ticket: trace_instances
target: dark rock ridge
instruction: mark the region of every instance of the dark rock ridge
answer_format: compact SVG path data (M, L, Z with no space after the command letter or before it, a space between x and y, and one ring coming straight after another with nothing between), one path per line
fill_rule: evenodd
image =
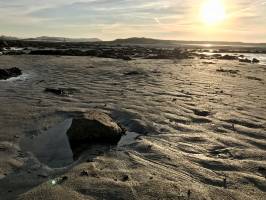
M18 68L16 67L12 68L6 69L0 69L0 80L4 80L8 79L12 77L16 77L22 75L22 71Z
M104 47L99 47L93 48L89 50L69 49L45 49L33 50L28 54L35 55L48 55L71 56L92 56L106 58L120 59L129 61L133 58L159 59L188 59L193 58L193 57L192 53L186 50L182 49L161 49L155 48L133 47L106 47L102 46Z
M67 132L67 135L69 139L69 141L72 147L78 146L78 145L86 143L89 144L117 144L125 132L126 131L111 118L111 117L104 113L97 111L90 111L90 112L74 118L71 126Z

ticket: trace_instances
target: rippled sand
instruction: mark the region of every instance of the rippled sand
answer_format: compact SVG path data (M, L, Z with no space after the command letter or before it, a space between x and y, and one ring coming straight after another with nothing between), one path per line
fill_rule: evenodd
M238 62L212 60L212 64L207 64L207 60L138 60L128 61L83 57L26 56L0 56L0 68L20 67L23 71L23 76L6 81L0 81L0 199L73 199L216 199L237 199L246 200L265 199L266 193L266 66L260 65L242 64ZM70 113L85 112L93 108L103 110L126 127L128 131L141 135L97 156L85 155L77 162L64 168L52 169L41 163L29 152L21 151L20 141L25 137L36 135L63 121ZM43 92L45 87L66 88L73 90L73 95L63 97ZM66 176L67 180L60 184L52 185L52 178ZM84 170L89 173L86 177L79 174ZM128 73L135 70L139 73Z

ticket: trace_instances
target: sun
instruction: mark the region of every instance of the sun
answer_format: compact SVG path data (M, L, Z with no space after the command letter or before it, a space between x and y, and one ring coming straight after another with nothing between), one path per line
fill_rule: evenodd
M201 9L201 19L204 24L209 25L216 25L221 22L225 20L226 16L225 8L223 4L222 0L206 0Z

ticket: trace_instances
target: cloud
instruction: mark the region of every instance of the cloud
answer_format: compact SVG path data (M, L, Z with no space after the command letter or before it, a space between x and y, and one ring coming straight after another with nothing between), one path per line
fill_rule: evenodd
M177 39L187 38L188 36L192 39L206 39L206 37L200 38L199 32L202 26L199 20L198 12L201 5L205 0L140 0L37 0L0 0L0 25L3 30L2 34L6 34L19 35L23 31L30 35L36 35L40 34L45 35L56 35L80 37L89 36L97 37L101 36L104 39L111 39L119 37L141 36ZM237 0L233 1L227 0L223 0L227 8L230 18L224 28L224 30L235 30L235 34L232 34L232 40L239 31L252 28L256 28L259 34L265 33L266 11L266 0L257 0L252 3L248 0ZM223 30L220 35L217 31L216 34L217 39L223 40ZM23 29L22 27L27 27L27 30Z

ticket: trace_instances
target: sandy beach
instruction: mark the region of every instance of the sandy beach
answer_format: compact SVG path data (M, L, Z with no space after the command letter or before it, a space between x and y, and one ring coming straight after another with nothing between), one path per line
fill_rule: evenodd
M16 78L0 81L0 199L7 200L18 199L22 200L35 199L108 199L211 199L262 200L266 198L266 92L265 87L266 65L242 63L237 61L197 59L174 60L170 59L160 60L136 59L129 61L105 58L56 56L41 56L21 55L21 56L0 56L0 68L18 67L23 71L23 75ZM74 153L63 139L73 116L77 113L85 113L91 110L96 110L106 113L126 128L126 134L117 145L88 145L87 149L72 159ZM68 95L60 96L45 92L46 87L57 88L64 88ZM36 141L37 147L28 145Z

